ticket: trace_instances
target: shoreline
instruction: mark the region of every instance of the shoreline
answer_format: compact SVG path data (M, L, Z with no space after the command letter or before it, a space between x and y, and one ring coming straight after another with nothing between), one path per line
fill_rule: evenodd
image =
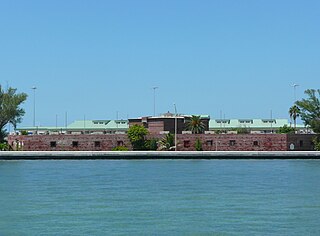
M320 159L320 151L242 151L0 151L0 160L83 160L135 160L180 159L190 159L192 160L201 159L254 159Z

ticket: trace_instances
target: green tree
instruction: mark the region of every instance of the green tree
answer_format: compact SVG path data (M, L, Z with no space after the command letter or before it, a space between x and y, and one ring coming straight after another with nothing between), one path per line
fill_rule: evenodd
M314 148L316 151L320 151L320 144L319 137L317 137L313 139L314 147Z
M152 151L156 151L158 148L158 140L154 138L153 138L149 140L146 140L146 149Z
M284 127L280 127L278 131L277 132L277 133L284 134L290 133L294 133L295 129L286 125L282 126Z
M160 149L163 150L167 150L167 151L172 149L175 145L174 140L174 135L170 133L169 133L164 136L166 137L162 137L164 138L160 140Z
M19 106L27 99L27 94L23 93L16 93L17 89L9 87L8 89L4 90L0 84L0 142L4 142L3 141L6 136L6 132L4 128L8 124L12 124L16 129L16 125L21 122L22 118L25 113L24 109Z
M305 91L305 94L309 97L296 102L296 105L299 107L300 111L301 119L304 121L305 125L309 125L314 132L319 133L320 133L320 103L319 99L320 95L320 89L317 90L313 89L309 89Z
M133 150L145 150L146 148L146 138L145 138L148 133L148 130L144 127L140 125L134 125L130 127L128 131L128 137L132 145Z
M198 151L203 151L202 144L201 140L198 138L197 137L195 144L195 150Z
M201 119L201 117L199 116L192 115L192 117L186 121L186 129L194 134L199 134L204 132L205 128L205 126Z
M294 124L294 130L296 130L296 120L298 116L299 118L300 114L300 108L296 105L292 105L294 106L290 107L289 111L290 119L293 120Z
M316 133L320 133L320 119L316 119L310 122L312 123L310 125L314 132Z

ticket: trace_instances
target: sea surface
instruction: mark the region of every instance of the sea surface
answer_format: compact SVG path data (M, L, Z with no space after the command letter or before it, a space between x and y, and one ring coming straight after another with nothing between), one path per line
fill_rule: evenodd
M203 235L320 235L320 161L314 160L146 160L112 161L108 160L80 161L60 160L62 161L0 161L0 235Z

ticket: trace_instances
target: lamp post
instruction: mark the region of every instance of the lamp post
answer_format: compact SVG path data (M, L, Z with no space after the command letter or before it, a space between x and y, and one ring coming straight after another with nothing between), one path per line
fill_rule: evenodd
M177 151L177 112L176 105L174 102L175 116L175 151Z
M156 103L155 99L156 101L155 96L155 90L159 88L160 87L153 87L153 98L154 102L153 100L154 104L153 103L154 107L154 117L156 114Z
M296 87L300 86L298 84L294 84L292 85L294 92L294 102L296 102Z
M34 96L33 107L33 127L35 127L36 112L36 89L37 89L34 85L32 88L34 92Z

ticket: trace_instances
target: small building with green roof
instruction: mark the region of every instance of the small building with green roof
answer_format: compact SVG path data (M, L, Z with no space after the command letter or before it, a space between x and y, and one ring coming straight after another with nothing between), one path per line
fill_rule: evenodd
M129 127L127 120L77 120L72 123L64 127L58 126L60 127L47 127L43 126L29 127L20 127L15 130L22 132L27 132L31 134L107 134L126 133Z
M211 119L209 122L209 131L220 132L241 132L241 130L245 130L250 133L274 133L280 128L286 125L286 126L290 127L291 125L288 121L287 119ZM299 130L303 130L307 128L303 125L297 124L296 127Z

